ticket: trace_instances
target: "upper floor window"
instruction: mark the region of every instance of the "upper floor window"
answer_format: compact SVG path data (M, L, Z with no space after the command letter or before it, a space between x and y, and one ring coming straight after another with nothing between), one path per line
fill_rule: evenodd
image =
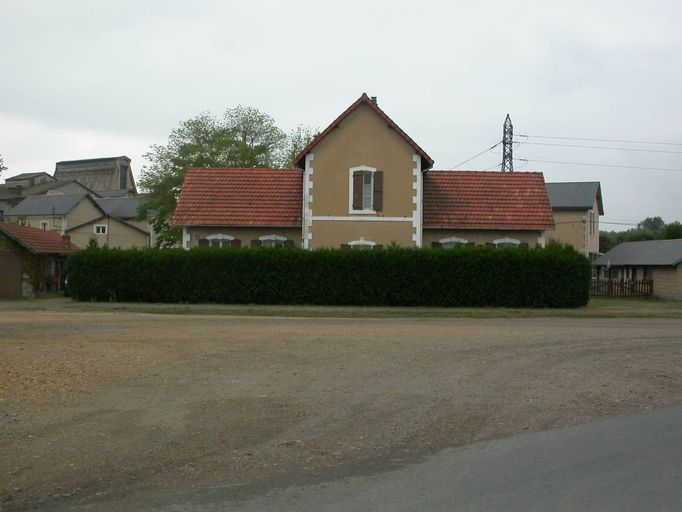
M229 235L219 234L212 234L203 239L199 239L199 247L227 248L233 247L237 248L241 247L241 241Z
M97 235L106 235L107 233L107 225L105 224L96 224L94 227L94 233Z
M362 166L351 168L349 174L349 213L373 213L383 210L383 172L370 167Z
M119 172L119 189L124 191L127 187L127 175L128 167L126 166L121 166Z
M595 211L589 211L589 229L590 235L595 235L596 231Z
M49 222L47 221L41 221L40 224L40 228L43 230L48 230L49 228Z

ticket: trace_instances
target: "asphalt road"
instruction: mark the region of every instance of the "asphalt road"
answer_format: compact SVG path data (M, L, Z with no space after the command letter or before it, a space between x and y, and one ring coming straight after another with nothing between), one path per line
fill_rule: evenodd
M445 451L421 463L408 466L396 471L359 478L351 478L315 486L287 488L247 501L235 502L219 496L230 494L228 490L213 489L210 496L200 494L168 496L144 509L164 512L199 511L344 511L551 511L682 511L682 406L627 417L614 418L569 428L552 430Z

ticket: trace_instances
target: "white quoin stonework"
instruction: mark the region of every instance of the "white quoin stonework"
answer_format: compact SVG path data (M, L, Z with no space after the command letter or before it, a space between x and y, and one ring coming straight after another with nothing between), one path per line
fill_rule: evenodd
M537 243L539 247L544 248L546 244L545 236L545 232L543 231L541 235L538 238Z
M303 236L303 249L309 249L312 238L312 232L313 212L312 208L313 198L313 183L312 178L314 171L312 164L314 157L314 153L308 153L305 158L305 164L303 184L303 220L302 224Z
M413 212L412 223L414 234L412 235L412 239L416 247L422 247L422 224L423 210L422 206L423 176L421 169L421 156L417 154L413 154L414 167L412 173L414 178L413 185L413 198L412 200L415 205L415 208Z
M187 250L189 250L189 246L190 242L191 239L190 234L188 227L184 226L183 229L183 238L182 236L183 244L183 248Z

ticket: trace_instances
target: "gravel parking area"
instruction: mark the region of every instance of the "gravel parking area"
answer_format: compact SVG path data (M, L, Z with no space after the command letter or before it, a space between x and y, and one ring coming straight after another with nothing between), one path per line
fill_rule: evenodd
M0 307L0 505L1 511L45 509L112 502L121 496L145 498L219 485L238 499L281 486L380 471L417 460L443 448L682 403L682 318L303 318L23 310Z

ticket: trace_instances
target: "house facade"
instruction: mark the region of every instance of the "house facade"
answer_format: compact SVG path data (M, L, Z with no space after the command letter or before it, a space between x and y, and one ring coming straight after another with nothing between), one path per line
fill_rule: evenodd
M96 195L93 191L89 189L75 180L66 180L62 181L54 180L48 173L26 173L14 177L8 178L4 184L0 186L0 222L8 212L27 197L38 195L55 195L78 194L91 193L89 194Z
M606 253L598 257L594 263L604 277L623 281L645 279L651 279L653 283L653 294L659 298L673 300L682 300L682 238L673 240L656 240L621 243Z
M138 221L134 217L140 199L136 197L110 199L94 198L89 193L29 196L8 212L6 220L46 231L54 231L62 235L68 235L75 245L84 249L93 238L99 246L117 247L126 249L147 247L151 245L152 237L148 220Z
M432 158L378 106L376 99L364 94L309 143L295 159L296 169L191 169L187 172L174 217L174 224L183 228L183 247L213 246L220 247L291 245L308 249L327 248L369 249L393 245L405 247L451 247L457 245L537 246L545 243L545 231L554 227L542 173L505 173L454 171L434 171Z
M554 217L555 228L547 232L547 240L553 240L570 245L593 261L599 256L599 217L604 214L601 186L599 182L558 182L546 184L549 197Z

